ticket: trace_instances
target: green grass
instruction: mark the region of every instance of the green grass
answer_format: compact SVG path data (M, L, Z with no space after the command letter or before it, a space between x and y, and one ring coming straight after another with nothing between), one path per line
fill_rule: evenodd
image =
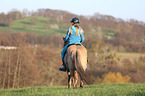
M122 66L122 61L125 59L129 59L132 63L136 60L137 61L140 57L144 57L145 55L145 53L141 53L133 52L117 52L117 54L120 58L120 62L119 62Z
M65 23L63 24L58 22L57 19L48 18L44 17L34 16L29 16L31 17L27 17L21 18L12 22L9 27L4 26L0 26L0 32L7 33L20 32L29 33L31 33L29 32L38 34L42 35L46 35L46 34L50 35L50 34L52 35L57 33L57 35L65 36L63 35L65 35L67 30L71 24L69 25ZM114 40L116 32L112 30L107 29L109 30L104 30L102 34L101 32L101 34L105 35L105 38L113 38ZM98 34L95 32L90 35L91 34L87 32L85 33L87 37L87 35L93 36L97 36ZM57 25L58 28L54 28L50 27L53 25ZM96 27L95 25L94 27Z
M105 30L103 31L105 35L105 38L110 38L114 39L115 37L116 32L111 30Z
M0 90L0 96L145 96L145 84L101 84L97 85L85 86L84 87L83 89L78 88L76 89L67 89L67 87L66 86L62 86L61 88L61 86L57 87L58 86L50 87L45 86L41 87L34 87L18 89L14 89Z
M11 23L9 27L6 27L0 26L0 32L8 33L9 31L9 33L16 32L32 33L34 33L42 35L51 34L51 35L54 34L59 33L57 34L62 35L66 34L66 30L68 30L64 27L66 26L64 25L57 24L57 21L55 20L53 20L53 23L51 18L42 17L39 17L31 16L32 17L27 17L16 20ZM51 28L50 25L52 25L55 24L59 27L58 29L54 28Z

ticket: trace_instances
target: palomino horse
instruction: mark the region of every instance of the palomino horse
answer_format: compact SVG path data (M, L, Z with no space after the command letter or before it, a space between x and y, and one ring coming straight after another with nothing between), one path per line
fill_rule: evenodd
M87 51L85 47L84 46L76 45L72 45L68 47L67 52L64 58L64 61L67 69L68 79L68 88L71 88L71 83L73 83L73 88L77 88L76 87L78 81L78 77L80 74L80 87L83 88L83 80L88 84L92 84L92 80L86 72L85 69L86 71L87 61Z

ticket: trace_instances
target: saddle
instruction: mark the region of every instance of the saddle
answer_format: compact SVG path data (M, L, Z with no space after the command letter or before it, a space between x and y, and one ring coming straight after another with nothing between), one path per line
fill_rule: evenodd
M67 49L72 45L77 45L81 46L81 44L75 43L71 43L73 44L69 44L67 47ZM67 52L66 50L64 53L64 58L65 56L65 55Z
M81 44L75 43L71 43L73 44L69 44L67 48L71 46L72 45L77 45L81 46Z

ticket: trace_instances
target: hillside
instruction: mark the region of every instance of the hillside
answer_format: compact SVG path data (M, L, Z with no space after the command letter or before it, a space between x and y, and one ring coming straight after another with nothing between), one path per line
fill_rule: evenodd
M16 10L12 11L7 14L1 13L0 16L0 33L29 33L27 34L32 33L39 35L43 35L42 37L45 35L51 35L52 37L57 36L61 36L61 38L65 35L68 29L71 25L70 20L74 17L79 17L81 22L80 21L80 25L84 30L86 41L90 41L101 40L114 46L116 51L138 52L145 52L145 23L141 21L139 21L132 19L126 21L120 18L116 18L112 16L108 15L95 14L92 16L81 16L64 11L59 10L43 9L38 9L37 11L32 13L30 12L21 12ZM39 43L37 42L32 42L35 43ZM0 40L4 42L4 41L0 39Z
M45 86L39 87L33 87L18 89L12 89L4 90L0 90L0 96L144 96L145 94L145 84L101 84L97 85L86 86L82 89L67 89L67 87L65 86L61 87L63 86L56 87L58 86L52 87Z
M144 39L145 35L144 31L145 29L145 23L141 21L139 21L132 19L126 21L120 18L116 18L112 16L108 15L95 14L92 16L81 16L64 11L59 10L43 9L38 9L37 11L32 13L27 11L25 12L21 12L16 10L9 12L9 14L0 13L0 32L23 32L27 32L25 33L31 32L39 34L53 34L62 35L66 34L67 29L71 26L70 21L75 16L80 18L81 22L80 24L81 26L85 31L86 37L90 38L94 37L100 39L113 39L118 36L125 40L130 41L132 41L138 43L144 43Z
M67 30L71 25L70 20L66 23L62 22L58 22L58 20L57 19L53 19L49 17L32 16L28 17L26 17L18 19L19 20L14 20L8 27L4 26L0 26L0 30L1 32L5 32L9 31L8 33L20 32L29 33L33 33L41 35L53 35L55 34L63 36L65 35ZM115 38L116 36L115 37L116 32L111 30L106 30L102 31L101 28L102 27L94 26L94 25L90 28L94 28L90 30L90 33L87 32L89 31L85 31L86 37L92 37L97 36L95 37L101 36L98 38L104 39L102 38L107 38L112 39L110 38ZM84 27L87 28L86 24ZM97 31L96 29L95 27L97 27ZM83 20L82 22L84 22Z
M26 17L13 21L9 27L5 27L1 26L0 27L1 32L5 32L9 31L9 33L19 32L30 33L34 33L42 35L50 34L54 34L56 33L60 35L64 35L66 32L67 25L65 28L64 25L56 24L51 23L52 19L51 21L51 18L41 17L31 16L33 17Z

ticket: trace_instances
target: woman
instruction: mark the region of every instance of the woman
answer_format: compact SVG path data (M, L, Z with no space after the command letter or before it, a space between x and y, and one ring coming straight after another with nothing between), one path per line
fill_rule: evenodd
M80 21L79 18L75 17L74 18L73 17L71 21L72 25L68 30L66 36L64 40L64 42L68 41L69 42L63 49L61 53L61 56L63 64L60 66L59 70L62 71L66 71L66 67L64 65L64 56L67 49L68 45L73 44L81 44L79 45L84 46L80 43L83 42L85 38L84 37L83 30L79 25Z

